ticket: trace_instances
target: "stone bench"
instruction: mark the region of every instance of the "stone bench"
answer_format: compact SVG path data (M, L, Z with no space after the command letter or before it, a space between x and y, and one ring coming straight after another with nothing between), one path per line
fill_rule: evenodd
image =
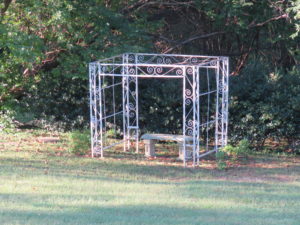
M182 161L184 157L183 154L183 148L184 136L182 135L161 134L145 134L140 137L145 145L145 156L147 157L151 157L155 156L155 145L156 141L174 141L178 143L179 149L179 157ZM190 136L185 136L186 145L187 144L189 144L193 142L193 138ZM188 157L191 156L192 152L191 147L186 146L186 153Z

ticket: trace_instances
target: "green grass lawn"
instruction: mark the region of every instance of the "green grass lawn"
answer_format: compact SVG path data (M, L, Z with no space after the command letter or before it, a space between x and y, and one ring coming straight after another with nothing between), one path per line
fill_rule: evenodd
M67 147L65 142L53 143L41 143L36 141L39 136L48 134L23 132L19 132L15 134L0 134L0 224L82 224L192 224L204 224L211 225L216 224L229 225L233 224L270 225L274 224L283 225L300 224L300 161L299 157L254 156L247 163L241 164L223 171L215 169L214 161L204 161L200 168L183 168L179 164L165 163L158 161L147 161L142 155L133 157L129 154L121 157L108 157L103 160L72 156L66 151Z

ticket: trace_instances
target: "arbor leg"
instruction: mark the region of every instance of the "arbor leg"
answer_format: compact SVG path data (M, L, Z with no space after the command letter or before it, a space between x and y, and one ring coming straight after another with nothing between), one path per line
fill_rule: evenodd
M154 157L155 155L155 140L145 140L143 141L145 145L145 156L148 157Z

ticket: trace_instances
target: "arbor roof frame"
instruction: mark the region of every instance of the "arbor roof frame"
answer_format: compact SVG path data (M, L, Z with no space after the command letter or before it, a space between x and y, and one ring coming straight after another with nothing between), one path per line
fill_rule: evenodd
M193 138L192 144L185 142L185 138L183 138L183 162L184 166L191 159L193 166L199 165L199 159L208 154L216 152L227 144L228 122L228 102L229 80L229 66L228 57L218 56L187 55L167 54L131 53L125 53L120 55L109 58L96 61L89 64L90 119L91 133L91 148L93 157L97 155L104 157L104 150L111 148L116 145L123 144L124 151L129 150L131 141L135 139L135 148L137 153L139 149L139 97L138 80L148 78L182 79L183 118L182 135L185 137L189 136ZM123 123L122 140L112 143L106 143L107 133L107 127L111 126L116 129L116 120L117 116L122 116ZM213 149L208 149L208 132L207 130L206 151L200 151L201 137L201 130L204 126L208 130L208 126L214 126L214 144ZM206 120L201 119L200 111L201 103L200 98L207 98L208 115ZM122 86L122 109L117 111L116 96L116 88ZM200 88L201 76L207 76L208 89L204 91ZM112 91L110 104L104 99L108 90ZM210 118L210 102L214 102L214 118ZM213 71L214 85L214 90L210 89L211 84L209 79L213 76L207 71ZM107 108L112 105L113 110L107 115ZM112 79L111 83L106 83L105 79ZM191 149L192 155L187 154L189 149ZM108 119L113 119L113 122L107 122ZM116 79L120 79L119 83Z

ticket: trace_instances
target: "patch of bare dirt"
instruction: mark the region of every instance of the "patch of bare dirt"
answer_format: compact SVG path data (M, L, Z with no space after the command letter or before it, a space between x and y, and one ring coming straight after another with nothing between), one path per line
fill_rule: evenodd
M291 182L300 180L300 157L287 158L285 157L266 157L262 163L261 159L257 159L253 158L243 164L235 164L237 165L232 164L231 167L224 172L224 176L219 178L221 180L228 180L238 182Z
M39 137L35 140L37 140L37 142L42 143L56 143L61 141L59 137Z

